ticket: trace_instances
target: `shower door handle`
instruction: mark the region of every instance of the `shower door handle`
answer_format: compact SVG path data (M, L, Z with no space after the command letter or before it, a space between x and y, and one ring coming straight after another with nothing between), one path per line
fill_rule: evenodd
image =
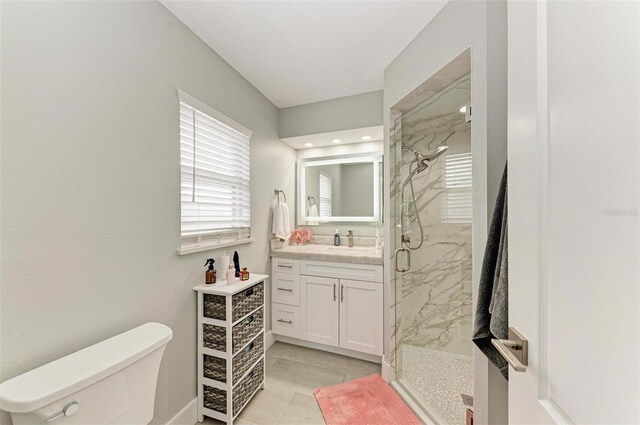
M395 258L395 268L396 272L399 272L403 273L411 269L411 255L410 250L407 249L403 247L395 250L394 256ZM398 261L399 253L400 253L402 252L406 253L407 261L407 267L405 268L400 269L398 265Z

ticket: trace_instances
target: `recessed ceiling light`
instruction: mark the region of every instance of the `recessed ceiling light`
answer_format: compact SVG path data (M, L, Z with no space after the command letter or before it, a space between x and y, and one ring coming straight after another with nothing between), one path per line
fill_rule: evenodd
M459 112L464 113L466 113L467 106L466 105L462 106L459 110Z
M336 144L339 143L341 143L341 139L333 139L332 142Z
M304 142L304 146L308 147L312 147L313 145L314 144L310 142L306 142L305 144Z
M364 135L366 136L362 136L361 139L365 141L373 139L372 138L372 137L368 135Z

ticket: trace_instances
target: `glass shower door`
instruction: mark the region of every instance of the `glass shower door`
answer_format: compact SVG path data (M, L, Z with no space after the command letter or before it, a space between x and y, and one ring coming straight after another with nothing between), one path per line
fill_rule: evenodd
M395 272L393 279L395 286L395 367L397 380L423 408L434 421L440 424L464 425L466 408L461 395L473 395L471 276L472 272L471 219L471 127L462 108L470 102L470 76L466 75L411 109L403 112L396 117L393 123L392 151L395 156L394 163L392 193L394 207L395 247L408 249L411 257L411 267L405 272ZM448 146L446 152L408 180L410 165L415 171L415 156L411 149L424 154L434 153L439 146ZM404 251L398 259L400 268L406 267Z

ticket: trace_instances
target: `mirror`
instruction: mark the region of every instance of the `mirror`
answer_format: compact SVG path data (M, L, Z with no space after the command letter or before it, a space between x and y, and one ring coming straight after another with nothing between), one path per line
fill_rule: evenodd
M298 222L302 225L319 225L324 223L347 222L379 222L381 217L382 163L382 155L378 152L369 154L353 156L349 155L301 160L299 167L298 191L299 195L298 210Z

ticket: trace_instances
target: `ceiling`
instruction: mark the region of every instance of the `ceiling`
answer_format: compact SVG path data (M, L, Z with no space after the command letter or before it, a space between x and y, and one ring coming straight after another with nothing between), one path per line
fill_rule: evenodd
M160 0L168 9L277 106L283 108L383 89L383 71L440 10L448 0L397 1L222 1Z
M377 126L316 134L286 138L280 139L294 149L302 149L315 148L327 146L331 146L370 142L375 141L380 141L384 138L382 125Z

